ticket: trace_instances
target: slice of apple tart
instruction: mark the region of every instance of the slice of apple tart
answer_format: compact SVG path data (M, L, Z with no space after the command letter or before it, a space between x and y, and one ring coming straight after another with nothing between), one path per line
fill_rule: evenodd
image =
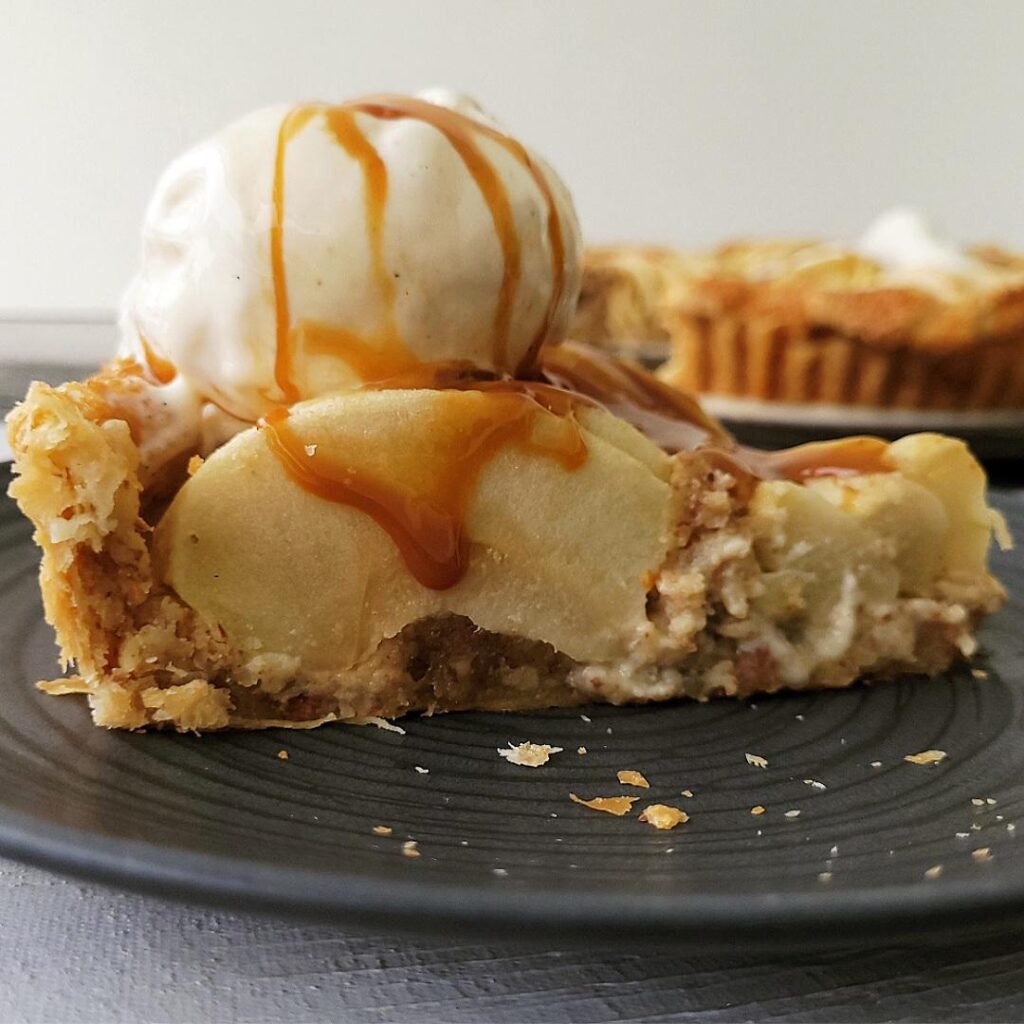
M286 725L469 708L520 709L596 701L631 702L846 685L862 677L937 671L974 650L977 619L1001 604L1002 590L986 569L987 546L999 518L984 504L985 475L961 442L935 435L910 436L893 444L857 438L768 455L741 450L640 371L567 345L547 355L547 383L448 379L430 387L372 389L315 398L270 415L193 465L170 501L144 487L132 426L105 408L106 378L55 389L37 383L10 420L19 475L11 491L38 528L46 609L67 660L75 662L98 725L133 728L155 724L195 730Z

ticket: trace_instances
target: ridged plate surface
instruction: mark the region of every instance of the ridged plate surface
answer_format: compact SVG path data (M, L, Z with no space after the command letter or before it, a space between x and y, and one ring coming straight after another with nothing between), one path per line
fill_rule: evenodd
M1024 924L1024 611L1017 597L984 627L983 680L964 669L940 680L912 680L837 693L640 708L602 708L517 715L463 714L405 721L405 736L363 726L199 737L108 732L92 727L81 697L43 697L31 684L56 673L52 634L42 619L30 529L6 497L0 505L0 852L61 870L164 893L346 921L390 919L434 928L495 927L519 937L572 933L588 941L650 941L711 945L889 940L901 935L944 936ZM584 796L637 795L634 813L651 801L682 806L692 819L672 831L657 831L631 817L614 818L569 802L570 790ZM509 765L495 751L509 741L547 742L565 749L538 770ZM997 572L1018 595L1024 586L1020 557L997 555ZM619 769L637 769L651 781L650 791L624 788L614 778ZM996 498L1024 537L1024 503L1006 495ZM903 756L936 748L948 752L942 764L917 767ZM401 843L416 840L419 858L403 857ZM746 753L767 759L766 769L748 764ZM375 824L393 828L388 837L373 834Z

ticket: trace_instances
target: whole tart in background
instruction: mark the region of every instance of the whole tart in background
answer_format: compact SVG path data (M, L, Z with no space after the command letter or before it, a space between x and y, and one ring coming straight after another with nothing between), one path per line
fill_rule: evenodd
M894 210L880 218L854 246L812 241L740 241L684 265L660 296L658 316L671 335L672 357L659 373L670 384L699 393L794 403L823 403L880 408L935 410L1024 410L1024 257L988 245L961 249L932 235L911 211Z

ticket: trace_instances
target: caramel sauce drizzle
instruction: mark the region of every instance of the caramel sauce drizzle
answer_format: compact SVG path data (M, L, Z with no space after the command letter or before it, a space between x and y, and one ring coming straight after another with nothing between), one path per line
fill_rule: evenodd
M283 120L278 132L273 183L273 214L270 237L271 268L275 301L275 379L282 399L289 405L298 400L300 392L295 380L295 351L299 348L310 353L340 356L366 383L396 375L416 365L418 360L404 343L394 321L395 289L383 257L383 221L388 192L387 170L378 152L368 141L356 122L356 113L380 119L413 118L425 122L444 135L472 177L488 207L503 256L502 279L494 314L494 364L505 365L516 297L522 273L521 245L508 193L494 165L479 148L478 135L498 143L529 171L547 206L547 231L552 267L552 287L544 317L517 372L533 365L543 344L550 339L553 321L565 293L565 240L555 199L545 175L519 143L497 130L451 110L412 97L379 96L337 106L315 104L294 108ZM287 145L318 114L336 142L358 162L363 173L367 231L375 275L387 312L382 328L368 337L341 326L309 321L291 322L283 247L285 167Z
M290 313L283 248L285 154L287 143L301 131L318 111L316 106L293 108L283 119L278 130L272 190L272 217L270 233L270 258L275 307L275 320L276 344L274 374L284 401L292 403L299 399L299 391L294 381L293 355L290 335L291 331Z
M148 340L140 331L138 335L144 358L146 375L154 382L161 385L170 384L177 376L177 369L171 361L157 354Z
M458 155L477 186L489 210L502 252L503 260L502 279L494 315L495 363L502 366L506 358L513 308L521 275L521 246L507 190L493 165L481 151L474 136L480 126L474 121L452 110L410 97L391 96L353 102L350 108L379 119L390 120L413 118L427 123L443 134Z
M309 440L300 438L290 425L288 408L276 407L260 421L273 452L287 473L300 487L322 498L352 507L372 517L390 536L410 572L425 587L441 591L459 583L468 568L470 541L465 532L465 517L482 469L506 446L515 445L557 461L567 472L581 467L588 454L579 428L571 417L562 419L559 429L539 439L535 433L536 416L549 412L529 394L512 390L491 392L484 401L463 407L443 424L447 437L443 456L424 470L421 452L395 453L399 463L406 458L411 465L394 467L387 479L360 470L334 454L318 448L312 456L305 447ZM419 486L402 482L420 477Z
M278 406L260 421L272 450L290 477L308 492L367 513L391 536L410 572L426 587L443 590L460 582L468 566L469 543L464 526L466 513L482 469L510 443L556 460L567 472L579 468L587 460L587 446L574 412L581 406L598 406L631 423L669 453L695 452L707 457L710 466L731 473L741 488L751 490L760 479L789 479L801 483L813 478L890 471L884 440L864 437L812 444L776 453L742 447L690 397L660 382L639 367L577 344L567 343L546 353L537 380L488 376L467 363L421 365L370 386L376 389L425 389L477 391L484 400L470 408L460 406L442 425L447 440L429 466L422 466L423 453L396 451L397 464L384 480L319 450L311 457L304 446L314 439L298 437L288 422L289 410ZM562 426L537 440L537 416L553 415Z
M764 454L770 464L781 477L800 483L823 477L848 477L862 474L892 472L896 468L888 457L888 442L876 437L866 436L856 436L837 440L811 443L784 450Z
M637 365L575 342L566 342L542 352L541 369L544 379L566 391L583 395L630 423L670 454L711 444L730 449L738 447L729 433L705 412L694 397L665 384Z
M701 452L712 464L736 477L740 483L755 484L760 480L787 479L801 484L815 478L889 472L894 468L887 458L888 444L883 439L861 436L807 444L775 452L740 445L724 427L705 413L696 398L665 384L635 364L570 341L544 352L542 359L543 374L547 380L590 399L633 426L668 453Z

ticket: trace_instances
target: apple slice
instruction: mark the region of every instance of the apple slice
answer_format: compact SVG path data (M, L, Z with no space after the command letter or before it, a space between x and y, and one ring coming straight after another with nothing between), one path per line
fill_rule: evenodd
M310 493L289 476L260 429L248 429L210 457L180 491L157 528L154 549L160 574L182 599L239 645L299 658L305 671L342 671L358 664L410 622L445 613L465 616L485 630L540 640L582 662L607 662L623 657L645 621L646 595L670 547L677 510L669 480L670 460L652 443L602 410L586 409L579 426L587 457L572 469L534 445L504 444L481 468L464 513L469 560L463 578L446 589L430 589L413 576L391 536L366 512ZM288 428L302 443L312 465L325 458L408 493L427 493L462 424L494 396L476 391L395 390L327 396L292 407ZM534 436L565 429L566 421L538 408L533 425Z

